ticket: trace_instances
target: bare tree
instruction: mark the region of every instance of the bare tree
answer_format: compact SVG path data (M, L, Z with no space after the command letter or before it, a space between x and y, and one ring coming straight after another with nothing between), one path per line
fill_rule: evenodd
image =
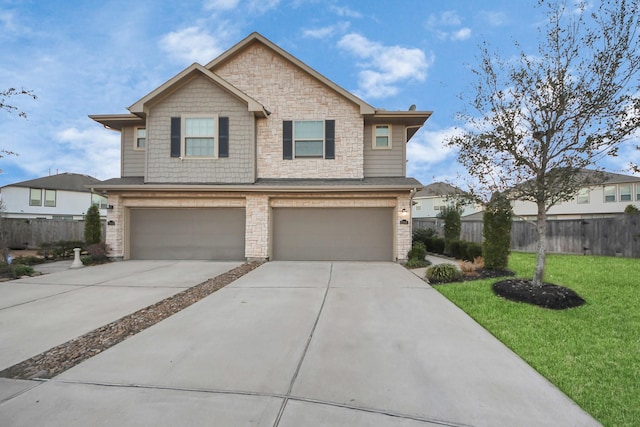
M8 89L0 91L0 110L6 111L10 113L17 112L19 117L26 118L27 116L26 112L15 106L8 103L8 99L17 96L26 96L36 100L37 96L31 90L8 88ZM0 149L0 158L1 158L7 155L17 155L14 152L2 149Z
M542 286L546 261L546 225L548 210L557 203L573 198L583 185L597 183L597 175L581 172L587 167L598 169L598 164L605 156L616 155L619 146L633 135L640 124L639 72L640 68L639 32L640 0L603 0L597 9L589 10L590 3L584 2L577 5L561 0L539 0L539 5L545 12L547 23L541 30L537 54L529 54L516 44L520 53L517 57L504 59L492 52L486 44L481 47L480 64L474 71L477 77L473 98L468 106L472 111L459 114L466 124L461 134L447 140L448 144L459 149L459 161L473 178L472 193L479 194L510 190L514 199L534 202L537 207L537 262L532 284Z

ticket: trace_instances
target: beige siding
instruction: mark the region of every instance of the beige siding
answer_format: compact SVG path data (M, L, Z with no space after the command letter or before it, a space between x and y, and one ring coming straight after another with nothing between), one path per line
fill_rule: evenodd
M359 179L363 177L363 120L358 106L340 95L282 57L259 43L255 43L213 71L264 105L271 113L268 119L257 121L257 178L354 178ZM282 120L324 120L335 119L335 160L317 159L305 159L283 160L282 143Z
M146 182L197 183L251 183L255 181L255 119L252 113L248 111L247 105L204 77L196 77L151 107L147 119L147 151L148 160ZM171 118L193 113L200 114L205 113L229 118L229 157L214 159L182 159L170 157L170 146Z
M373 149L373 135L373 125L366 125L364 131L364 177L396 177L405 176L405 125L392 125L392 149Z
M134 127L126 127L122 129L122 177L135 177L144 176L145 160L145 150L134 150Z

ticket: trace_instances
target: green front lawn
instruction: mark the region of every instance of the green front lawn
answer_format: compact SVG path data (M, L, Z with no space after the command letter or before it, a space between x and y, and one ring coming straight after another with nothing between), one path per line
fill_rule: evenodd
M569 255L548 255L545 281L571 288L587 301L585 305L572 309L557 311L505 300L494 295L490 286L496 279L435 286L437 290L461 308L597 419L606 426L637 426L640 419L640 259ZM535 263L535 254L512 253L509 267L520 277L532 277Z

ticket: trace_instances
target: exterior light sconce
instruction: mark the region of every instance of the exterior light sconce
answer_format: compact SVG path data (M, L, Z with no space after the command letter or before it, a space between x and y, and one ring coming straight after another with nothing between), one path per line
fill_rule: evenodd
M407 209L403 208L400 213L401 218L400 224L405 225L406 225L409 223L407 219L408 215Z
M114 206L109 204L109 205L106 206L106 209L109 210L113 210L114 208Z

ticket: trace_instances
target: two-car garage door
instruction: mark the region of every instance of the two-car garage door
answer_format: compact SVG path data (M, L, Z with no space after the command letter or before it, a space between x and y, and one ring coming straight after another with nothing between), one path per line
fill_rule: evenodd
M196 208L192 209L130 209L130 247L132 259L163 259L242 260L245 256L245 208Z

